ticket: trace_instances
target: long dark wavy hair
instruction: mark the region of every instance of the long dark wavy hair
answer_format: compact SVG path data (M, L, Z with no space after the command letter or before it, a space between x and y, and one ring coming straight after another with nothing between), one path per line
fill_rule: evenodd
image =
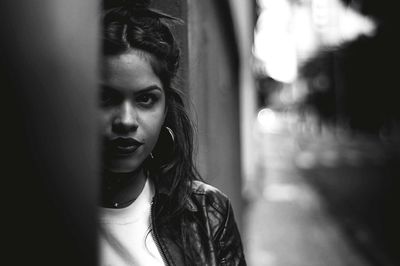
M149 8L150 1L114 0L103 0L103 37L102 50L104 56L120 55L134 49L142 50L151 55L149 59L154 72L162 82L166 97L166 118L163 126L169 127L174 133L176 140L172 141L165 129L161 130L159 139L153 151L154 158L148 158L143 164L155 184L156 192L162 189L166 196L162 203L163 209L167 210L157 217L159 223L166 223L181 219L185 203L190 195L190 189L192 181L200 179L193 160L193 127L185 109L182 93L174 87L180 60L180 50L168 24L178 20L163 13Z

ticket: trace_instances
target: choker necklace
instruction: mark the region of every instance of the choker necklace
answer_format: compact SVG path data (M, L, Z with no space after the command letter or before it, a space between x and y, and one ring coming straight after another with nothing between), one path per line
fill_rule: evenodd
M115 208L124 208L128 206L133 203L136 199L132 199L134 200L130 200L125 202L118 203L118 202L113 203L112 207Z
M122 202L110 201L103 202L103 204L102 205L107 208L120 209L127 207L133 203L140 195L143 191L148 181L149 175L149 171L145 171L146 179L146 180L141 192L139 193L138 197Z

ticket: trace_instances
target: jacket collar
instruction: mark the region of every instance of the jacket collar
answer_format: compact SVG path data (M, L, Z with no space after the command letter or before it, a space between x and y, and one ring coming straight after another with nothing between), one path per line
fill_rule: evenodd
M194 202L193 203L193 199L190 197L189 197L186 202L185 205L185 206L189 211L196 212L198 211L198 209Z

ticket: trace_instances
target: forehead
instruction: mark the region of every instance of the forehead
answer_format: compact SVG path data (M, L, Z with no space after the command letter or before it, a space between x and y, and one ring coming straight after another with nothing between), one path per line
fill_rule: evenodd
M156 85L160 87L162 86L161 82L158 76L155 74L150 62L152 56L143 51L135 50L130 51L119 55L107 56L103 57L102 72L102 80L109 85L120 88L138 88Z

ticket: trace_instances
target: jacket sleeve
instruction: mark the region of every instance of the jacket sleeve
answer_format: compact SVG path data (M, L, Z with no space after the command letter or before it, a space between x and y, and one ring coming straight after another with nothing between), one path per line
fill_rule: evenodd
M226 213L224 222L219 229L219 233L216 239L217 243L214 243L219 247L218 254L218 258L220 262L220 265L236 265L245 266L246 264L240 234L238 230L236 222L235 222L233 210L229 200L227 200L226 205Z

